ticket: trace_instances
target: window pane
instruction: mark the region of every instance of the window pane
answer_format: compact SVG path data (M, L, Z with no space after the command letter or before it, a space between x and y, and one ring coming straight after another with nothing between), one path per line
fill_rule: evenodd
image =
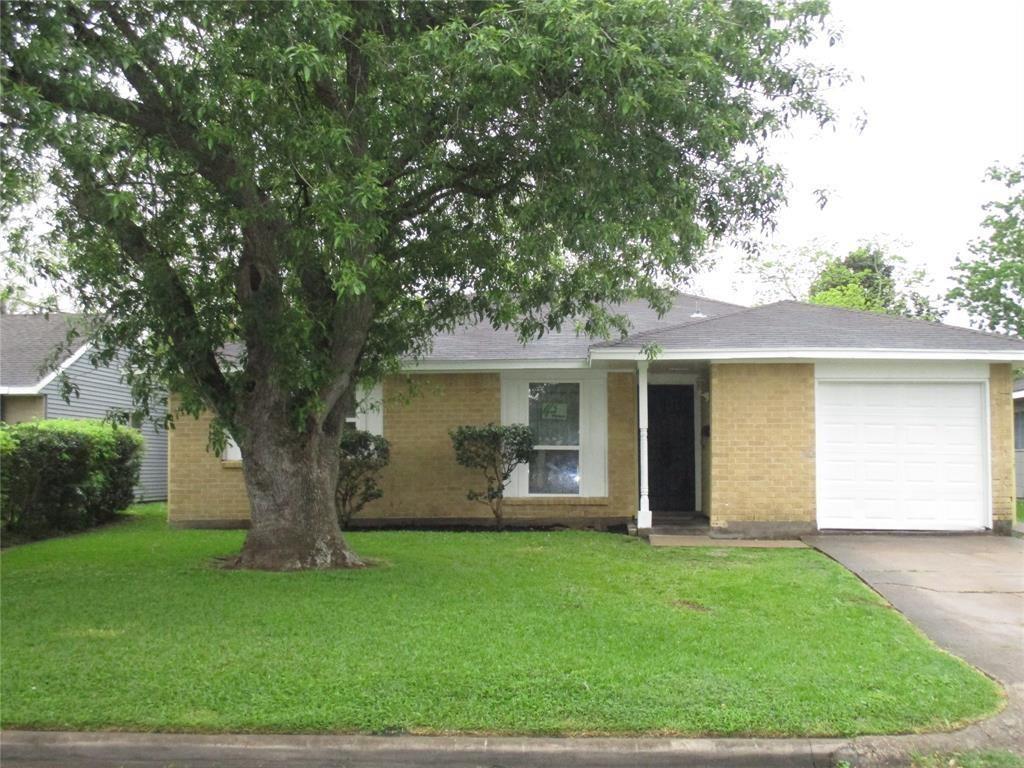
M529 387L529 425L533 431L535 444L540 445L579 445L579 431L580 415L579 411L580 387L579 383L549 383L537 384L531 383Z
M533 454L529 467L529 493L579 494L579 453L575 450L536 450Z
M1016 450L1024 450L1024 410L1015 412L1015 419L1014 423L1015 427L1015 446Z

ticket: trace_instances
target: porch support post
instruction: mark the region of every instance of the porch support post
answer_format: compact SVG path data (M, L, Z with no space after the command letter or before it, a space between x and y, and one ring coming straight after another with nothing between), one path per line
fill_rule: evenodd
M652 525L652 518L649 501L648 452L648 361L642 361L638 363L639 461L639 478L640 500L637 516L637 529L649 529Z

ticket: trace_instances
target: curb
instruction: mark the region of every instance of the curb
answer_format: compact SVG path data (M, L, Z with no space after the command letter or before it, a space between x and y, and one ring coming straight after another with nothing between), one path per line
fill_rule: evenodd
M804 766L815 768L832 765L836 754L849 744L849 740L831 739L530 738L510 737L259 735L212 735L93 732L4 731L0 733L4 765L110 765L243 766L375 766L433 765L440 766L629 766L728 766L732 768L759 768L763 766Z

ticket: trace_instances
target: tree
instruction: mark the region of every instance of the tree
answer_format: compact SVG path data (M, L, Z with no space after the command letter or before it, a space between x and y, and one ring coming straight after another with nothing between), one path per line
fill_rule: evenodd
M336 494L336 506L339 524L343 530L347 528L350 521L368 502L381 497L383 492L379 485L379 473L390 461L390 444L384 437L362 430L345 430L340 441L340 461L339 476Z
M950 292L948 298L970 313L975 324L980 328L1013 334L1024 338L1024 157L1017 167L993 167L988 170L988 179L1003 183L1010 194L1009 200L990 202L983 207L987 214L982 223L988 234L970 243L969 249L974 258L969 260L958 259L954 269L955 286Z
M533 452L533 435L529 426L523 424L501 425L490 424L483 426L461 426L449 432L457 461L463 467L482 470L486 484L485 491L471 490L466 495L470 501L479 501L488 505L494 515L499 531L504 528L503 508L504 492L511 479L512 473L517 466L529 462Z
M760 300L792 299L816 304L913 317L936 321L941 320L945 312L928 293L928 280L923 270L908 270L904 259L880 244L866 243L849 252L845 257L838 257L820 245L802 248L780 256L750 261L745 270L756 275L761 289L759 295Z
M832 118L818 94L830 73L794 56L824 24L826 1L628 0L612 3L545 0L510 2L109 3L74 0L67 2L8 2L0 6L4 66L2 139L5 211L44 190L57 201L57 230L67 247L67 283L84 311L100 317L91 340L109 357L117 347L129 348L129 374L141 410L158 382L179 393L181 413L214 412L214 443L228 431L241 446L252 520L237 566L274 569L342 567L359 563L342 536L333 511L344 410L358 384L373 381L426 350L433 335L468 319L516 329L525 341L574 317L586 334L623 332L626 320L608 306L633 295L666 307L664 286L681 277L710 241L771 221L783 198L781 170L763 157L766 138L796 117Z
M808 301L812 303L899 315L939 321L945 313L923 290L922 285L926 278L923 270L906 271L903 258L889 253L879 244L865 244L852 251L845 258L826 261L810 287Z

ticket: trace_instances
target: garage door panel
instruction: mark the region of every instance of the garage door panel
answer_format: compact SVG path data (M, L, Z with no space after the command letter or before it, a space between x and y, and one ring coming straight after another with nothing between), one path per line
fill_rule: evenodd
M985 460L987 456L983 385L959 382L919 383L823 382L818 385L818 475L819 497L818 523L820 528L948 530L981 529L987 524Z

